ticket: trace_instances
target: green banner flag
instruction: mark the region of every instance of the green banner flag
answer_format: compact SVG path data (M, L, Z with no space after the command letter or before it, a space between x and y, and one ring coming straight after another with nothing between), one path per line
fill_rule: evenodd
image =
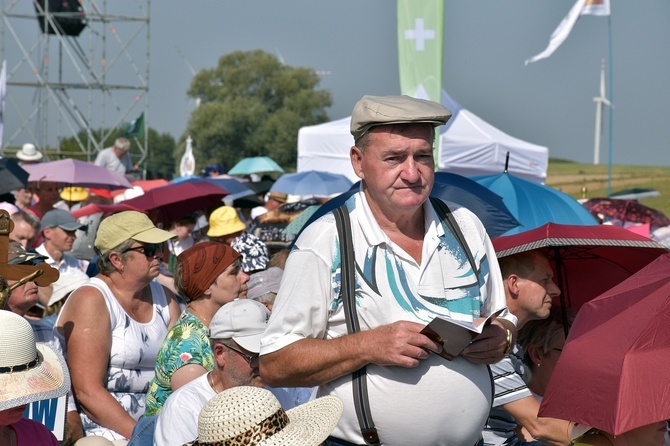
M428 99L441 103L442 77L442 63L444 16L444 0L397 0L398 44L400 89L402 94Z
M142 112L139 117L134 120L130 123L123 126L123 130L126 132L125 137L143 137L145 132L144 125L144 116Z

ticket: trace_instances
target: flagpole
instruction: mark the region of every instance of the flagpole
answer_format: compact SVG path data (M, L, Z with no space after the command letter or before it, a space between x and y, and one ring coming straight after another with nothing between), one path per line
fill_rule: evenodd
M613 93L613 61L612 38L611 13L608 16L608 35L609 57L609 83L608 87L609 91L609 99L610 103L609 112L608 149L609 156L608 165L608 173L607 194L608 198L611 194L612 170L613 142L613 106L614 102Z

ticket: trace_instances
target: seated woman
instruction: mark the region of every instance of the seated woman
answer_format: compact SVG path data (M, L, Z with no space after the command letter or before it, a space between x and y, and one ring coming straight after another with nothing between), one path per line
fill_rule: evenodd
M240 254L229 246L216 242L203 242L190 247L178 256L175 273L175 287L178 293L187 302L187 306L180 316L178 321L168 334L158 354L154 378L150 385L146 400L146 415L155 415L159 414L165 400L176 389L211 370L214 366L214 359L207 331L210 322L216 311L224 305L238 298L246 298L249 276L241 269L242 259Z
M112 215L102 220L95 239L95 245L101 255L97 262L100 273L71 294L63 306L56 322L55 329L65 348L75 392L82 411L82 419L86 436L102 436L111 440L129 439L137 420L145 411L145 394L153 377L157 354L168 332L179 316L179 306L173 294L153 280L158 276L163 243L174 235L155 227L146 215L139 212L127 211Z
M536 398L541 401L565 342L565 326L563 314L560 307L552 307L549 317L545 319L531 321L524 325L519 332L518 337L524 351L524 362L525 368L528 373L524 373L524 379ZM574 320L575 314L573 310L567 309L567 327L569 328Z

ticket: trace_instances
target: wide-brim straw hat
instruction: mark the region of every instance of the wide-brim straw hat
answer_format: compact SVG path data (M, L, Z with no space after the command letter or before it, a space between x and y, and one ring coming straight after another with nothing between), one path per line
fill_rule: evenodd
M59 397L65 395L70 387L70 379L66 363L62 356L45 344L36 345L33 331L27 320L18 315L6 310L0 310L0 377L0 411L28 404L37 401Z
M316 446L321 444L332 432L343 412L343 401L335 396L324 396L285 411L272 393L266 389L248 386L238 386L221 392L206 404L199 415L198 428L198 438L191 445L195 446L218 445L223 444L231 446L240 445L275 446Z

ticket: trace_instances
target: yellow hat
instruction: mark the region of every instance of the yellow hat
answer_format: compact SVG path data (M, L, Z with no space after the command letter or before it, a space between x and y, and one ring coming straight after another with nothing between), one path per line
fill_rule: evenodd
M221 237L241 231L246 229L246 225L240 220L235 209L229 206L223 206L216 209L209 217L209 229L206 236L213 237Z
M85 199L89 196L89 192L85 188L79 187L64 187L60 194L60 198L66 201L75 202L83 201Z

